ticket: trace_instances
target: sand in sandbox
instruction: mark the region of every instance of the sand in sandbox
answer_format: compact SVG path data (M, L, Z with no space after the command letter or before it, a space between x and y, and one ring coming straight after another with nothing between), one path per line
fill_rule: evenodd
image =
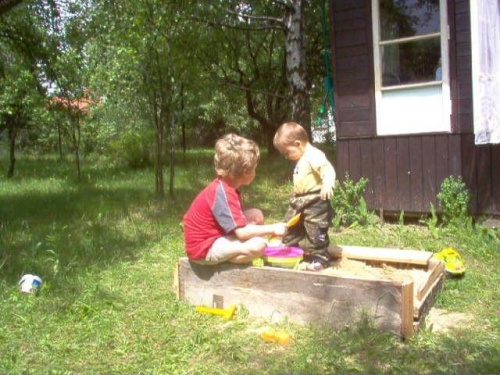
M342 276L353 276L370 279L385 280L402 282L405 281L413 281L415 286L425 283L428 277L427 271L423 269L413 268L402 269L382 263L380 266L372 266L362 261L359 261L346 258L341 258L332 262L332 266L325 269L320 273L324 274Z

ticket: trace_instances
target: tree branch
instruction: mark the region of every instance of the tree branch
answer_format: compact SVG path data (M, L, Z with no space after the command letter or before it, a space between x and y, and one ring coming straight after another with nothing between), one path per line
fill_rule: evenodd
M20 4L23 0L0 0L0 16L6 13L16 6Z
M247 19L265 22L272 22L277 23L283 25L283 19L274 17L266 16L261 16L247 15L243 13L239 12L235 12L227 9L224 11L228 14Z
M228 80L225 80L220 84L232 86L246 92L253 92L267 96L282 99L286 99L286 96L281 95L277 94L267 91L262 90L254 89L250 87L232 82Z
M203 19L196 16L191 16L190 18L196 21L207 24L207 25L212 26L223 28L231 29L248 31L265 30L283 30L283 26L275 26L271 25L259 26L248 26L246 27L228 24L229 23L224 23L217 21Z

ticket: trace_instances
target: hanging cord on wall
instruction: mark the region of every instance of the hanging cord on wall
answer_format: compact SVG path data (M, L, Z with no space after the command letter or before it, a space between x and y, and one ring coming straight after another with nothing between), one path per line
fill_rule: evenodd
M334 91L332 70L331 66L330 53L328 33L328 29L326 11L326 0L322 0L322 23L323 39L324 45L323 52L325 63L325 67L326 75L324 78L324 84L326 96L326 100L329 104L332 115L334 115Z

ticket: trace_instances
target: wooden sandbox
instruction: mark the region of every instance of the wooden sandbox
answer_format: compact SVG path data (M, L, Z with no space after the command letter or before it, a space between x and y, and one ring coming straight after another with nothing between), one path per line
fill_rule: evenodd
M331 254L337 259L333 266L319 273L271 267L258 267L225 263L215 266L204 266L191 262L186 258L180 258L174 282L180 299L194 305L226 307L232 304L245 307L251 316L269 319L286 316L289 321L297 323L326 323L336 329L355 323L366 313L380 329L408 337L416 330L432 305L437 291L442 288L444 277L444 268L442 262L431 259L433 253L424 251L344 246L331 247Z

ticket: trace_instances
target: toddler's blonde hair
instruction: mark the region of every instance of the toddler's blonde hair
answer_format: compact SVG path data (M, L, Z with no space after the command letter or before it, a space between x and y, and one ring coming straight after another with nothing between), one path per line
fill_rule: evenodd
M295 122L288 122L282 124L278 129L275 134L273 141L274 146L279 150L281 147L286 146L293 144L297 140L304 144L309 141L308 135L305 129L299 124Z
M223 177L227 176L240 177L249 172L257 166L260 156L259 146L253 141L231 133L226 135L225 135L216 142L215 147L215 151L214 164L217 175Z

